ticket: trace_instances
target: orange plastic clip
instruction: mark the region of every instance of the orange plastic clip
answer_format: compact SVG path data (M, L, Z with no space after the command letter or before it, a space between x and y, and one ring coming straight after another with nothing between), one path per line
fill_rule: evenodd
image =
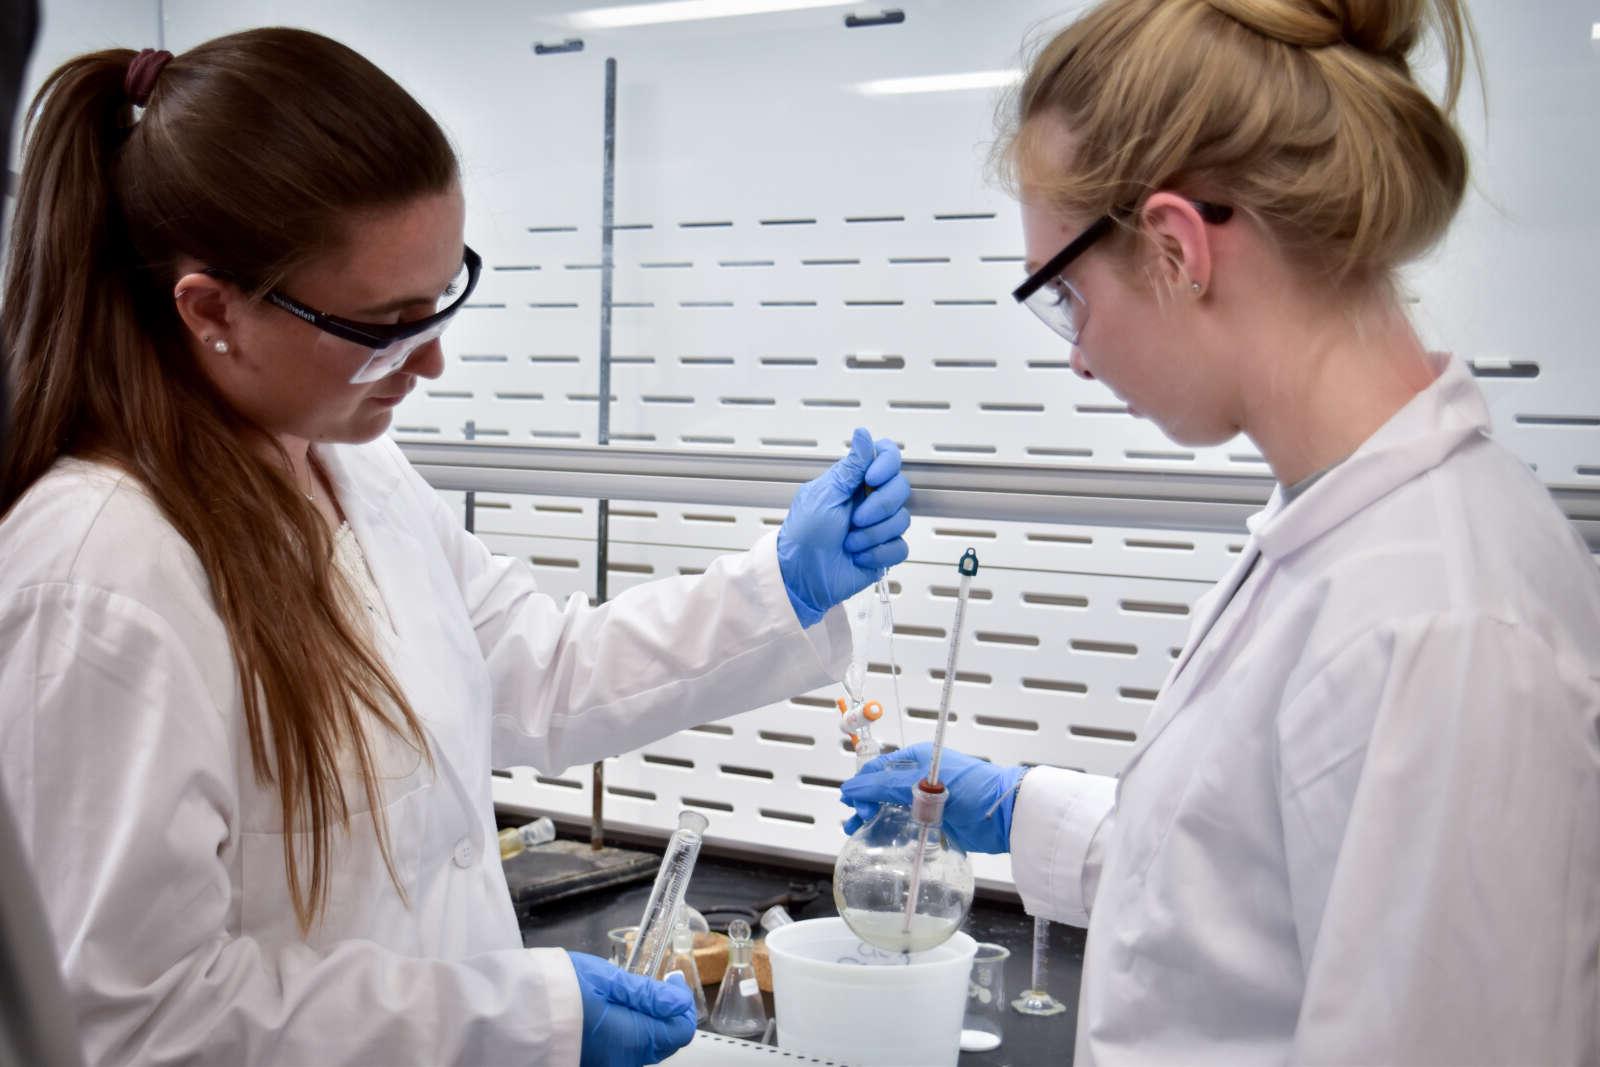
M880 702L873 700L867 702L863 707L863 716L869 722L876 722L883 716L884 710Z

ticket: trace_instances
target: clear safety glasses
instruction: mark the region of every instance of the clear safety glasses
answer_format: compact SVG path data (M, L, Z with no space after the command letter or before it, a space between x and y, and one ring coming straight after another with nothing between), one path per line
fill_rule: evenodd
M1115 224L1115 217L1109 214L1101 216L1013 291L1014 299L1028 308L1050 329L1073 345L1078 343L1089 314L1088 304L1078 289L1062 276L1069 265L1110 232ZM1191 201L1205 222L1216 225L1225 222L1234 214L1232 207L1199 201Z
M377 381L402 365L414 351L439 337L471 295L480 277L482 262L478 254L464 245L463 262L457 276L438 298L434 312L419 318L388 324L365 323L327 314L300 302L277 289L268 290L264 299L324 332L368 350L364 361L350 378L352 384ZM234 279L227 271L208 269L206 273L225 278Z
M1088 305L1077 289L1061 275L1069 265L1109 232L1114 224L1112 216L1104 214L1013 291L1014 299L1028 308L1049 328L1075 346L1088 317Z

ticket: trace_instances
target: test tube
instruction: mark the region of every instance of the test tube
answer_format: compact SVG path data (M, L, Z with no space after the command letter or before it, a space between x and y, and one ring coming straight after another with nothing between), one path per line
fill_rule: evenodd
M633 974L655 977L668 950L708 822L704 816L690 809L679 813L678 828L670 838L639 927L639 932L624 969Z

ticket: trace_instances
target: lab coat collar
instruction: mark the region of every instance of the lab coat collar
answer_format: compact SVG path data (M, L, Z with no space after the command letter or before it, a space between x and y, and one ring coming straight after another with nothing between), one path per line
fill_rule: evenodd
M422 725L433 754L436 776L444 778L466 818L475 851L486 845L471 793L436 733L459 717L438 660L427 654L397 655L398 650L426 648L429 643L418 640L414 633L437 608L428 599L428 585L419 578L428 571L428 553L409 523L397 514L402 498L402 467L389 460L387 450L372 446L317 446L316 456L333 484L340 506L361 548L395 631L392 636L380 633L379 646L391 671Z
M351 521L353 529L357 527L356 516L351 512L359 512L363 520L368 519L386 510L392 500L402 472L392 464L373 461L377 450L345 445L313 445L315 456L332 482L341 508Z
M1267 562L1282 559L1337 526L1413 478L1439 464L1466 441L1489 432L1491 425L1487 404L1463 361L1441 354L1430 354L1429 359L1439 375L1434 382L1415 396L1352 454L1289 506L1283 504L1281 488L1275 490L1267 507L1246 521L1255 546Z
M1429 360L1439 373L1435 381L1405 405L1347 459L1289 505L1284 503L1281 488L1274 491L1266 507L1245 521L1252 538L1195 620L1184 648L1166 679L1154 708L1122 773L1123 782L1156 738L1177 715L1217 661L1216 650L1231 641L1247 606L1244 602L1227 618L1221 618L1232 600L1253 596L1250 589L1232 593L1254 569L1259 585L1276 562L1334 528L1407 481L1440 463L1465 441L1490 429L1489 410L1463 362L1431 353Z
M406 522L395 513L400 497L400 468L388 461L384 450L369 446L334 445L317 447L316 456L332 482L340 507L357 541L394 628L393 646L397 648L416 647L408 638L418 618L426 617L430 608L416 577L426 573L427 560L424 548ZM389 657L389 665L418 715L425 720L429 719L433 694L425 667L415 662L415 657ZM388 635L379 635L380 650L389 643Z

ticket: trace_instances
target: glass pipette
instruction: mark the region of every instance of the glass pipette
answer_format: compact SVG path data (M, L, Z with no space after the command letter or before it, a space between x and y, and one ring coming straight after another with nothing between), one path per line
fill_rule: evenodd
M881 612L881 629L888 641L890 673L894 702L895 719L900 748L906 748L905 728L904 724L905 718L898 683L899 672L897 655L894 642L894 624L890 590L885 571L881 571L875 586Z

